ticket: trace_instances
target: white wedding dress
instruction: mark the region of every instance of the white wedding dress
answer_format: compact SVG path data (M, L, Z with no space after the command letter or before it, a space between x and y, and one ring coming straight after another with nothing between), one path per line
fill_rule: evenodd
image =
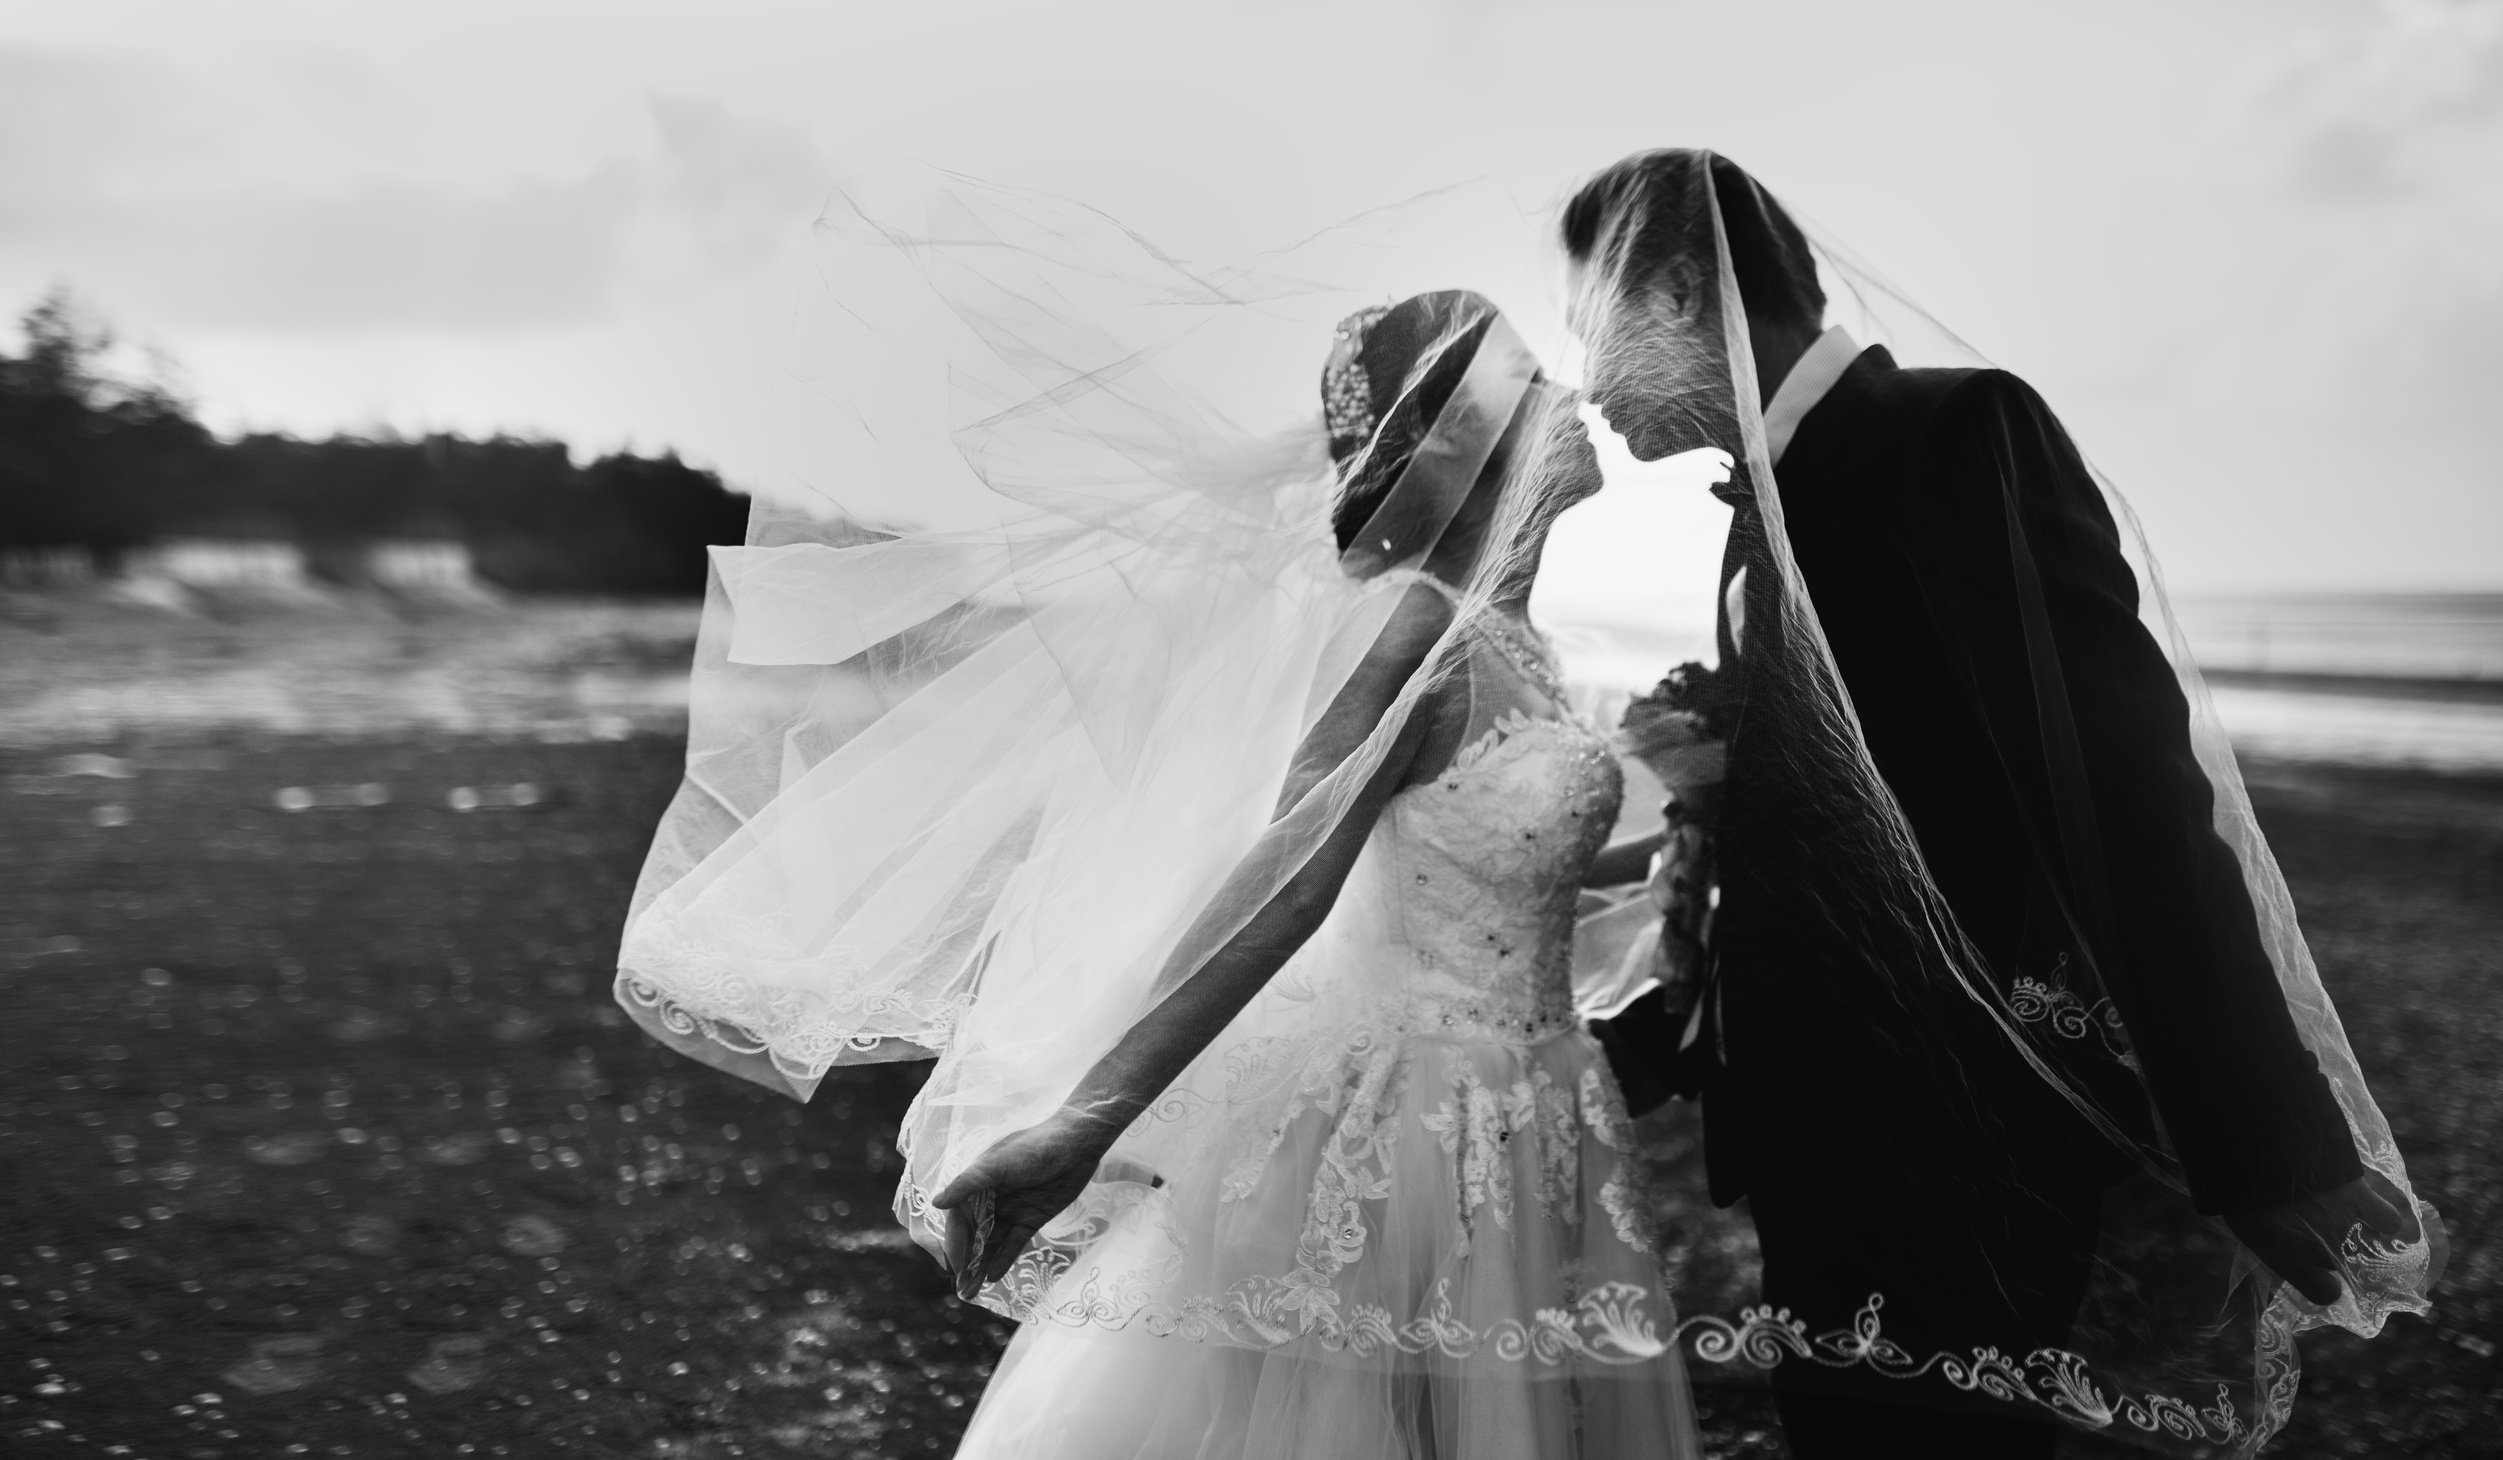
M1569 968L1579 879L1615 823L1623 781L1606 741L1579 720L1535 717L1516 709L1486 728L1442 775L1392 798L1322 930L1184 1075L1106 1164L1129 1177L1061 1219L1007 1280L1024 1320L968 1428L960 1456L1086 1460L1532 1460L1536 1457L1645 1460L1699 1454L1669 1301L1640 1194L1627 1117L1601 1052L1575 1019ZM1506 674L1480 645L1472 674Z

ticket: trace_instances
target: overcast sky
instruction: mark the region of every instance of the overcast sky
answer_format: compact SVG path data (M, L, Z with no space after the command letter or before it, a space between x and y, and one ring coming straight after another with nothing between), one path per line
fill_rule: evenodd
M1551 0L1190 4L786 3L120 3L90 0L0 18L0 309L66 280L132 338L180 360L189 391L219 428L508 430L557 435L581 450L673 448L753 491L833 488L818 213L845 183L904 157L1087 199L1191 257L1233 258L1420 189L1479 177L1536 238L1576 177L1642 145L1709 145L1730 154L1999 362L2033 379L2139 507L2178 587L2503 587L2503 0L2159 0L1588 4Z

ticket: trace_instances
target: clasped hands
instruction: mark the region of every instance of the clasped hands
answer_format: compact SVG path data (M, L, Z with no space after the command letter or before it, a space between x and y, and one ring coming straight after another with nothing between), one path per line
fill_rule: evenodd
M2343 1289L2338 1254L2348 1236L2360 1227L2383 1239L2410 1245L2424 1237L2412 1203L2388 1178L2368 1167L2358 1179L2327 1191L2271 1206L2224 1216L2228 1227L2251 1253L2313 1303L2326 1307L2338 1301Z
M958 1295L971 1301L982 1287L1001 1278L1034 1235L1073 1203L1084 1190L1124 1125L1111 1117L1062 1108L1043 1121L999 1140L932 1198L931 1206L947 1213L944 1263L955 1278Z

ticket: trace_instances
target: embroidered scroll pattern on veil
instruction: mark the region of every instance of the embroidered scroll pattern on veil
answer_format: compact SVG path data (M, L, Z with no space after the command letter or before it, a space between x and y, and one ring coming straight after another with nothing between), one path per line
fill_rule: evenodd
M2118 1007L2107 994L2089 1002L2069 986L2063 976L2069 965L2069 955L2063 952L2046 979L2021 974L2013 980L2007 995L2007 1010L2022 1024L2047 1027L2054 1035L2071 1040L2098 1039L2107 1053L2134 1072L2140 1069Z
M2246 1441L2253 1432L2236 1412L2230 1391L2220 1384L2213 1402L2204 1405L2172 1396L2107 1393L2095 1379L2090 1361L2072 1352L2046 1347L2021 1356L1982 1346L1966 1356L1940 1351L1920 1360L1883 1334L1880 1318L1884 1295L1871 1293L1848 1327L1811 1337L1789 1310L1764 1307L1742 1309L1737 1322L1706 1314L1681 1323L1673 1338L1705 1361L1724 1364L1743 1362L1768 1369L1788 1360L1809 1361L1828 1368L1862 1368L1890 1378L1912 1380L1934 1375L1962 1391L2043 1408L2099 1430L2119 1424L2180 1439L2226 1443Z

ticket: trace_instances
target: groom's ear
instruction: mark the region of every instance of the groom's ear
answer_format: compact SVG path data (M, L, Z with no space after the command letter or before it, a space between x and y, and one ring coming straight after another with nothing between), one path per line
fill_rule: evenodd
M1592 260L1578 258L1567 261L1565 315L1568 330L1587 342L1595 332L1603 331L1610 315L1646 286L1620 273L1613 273Z

